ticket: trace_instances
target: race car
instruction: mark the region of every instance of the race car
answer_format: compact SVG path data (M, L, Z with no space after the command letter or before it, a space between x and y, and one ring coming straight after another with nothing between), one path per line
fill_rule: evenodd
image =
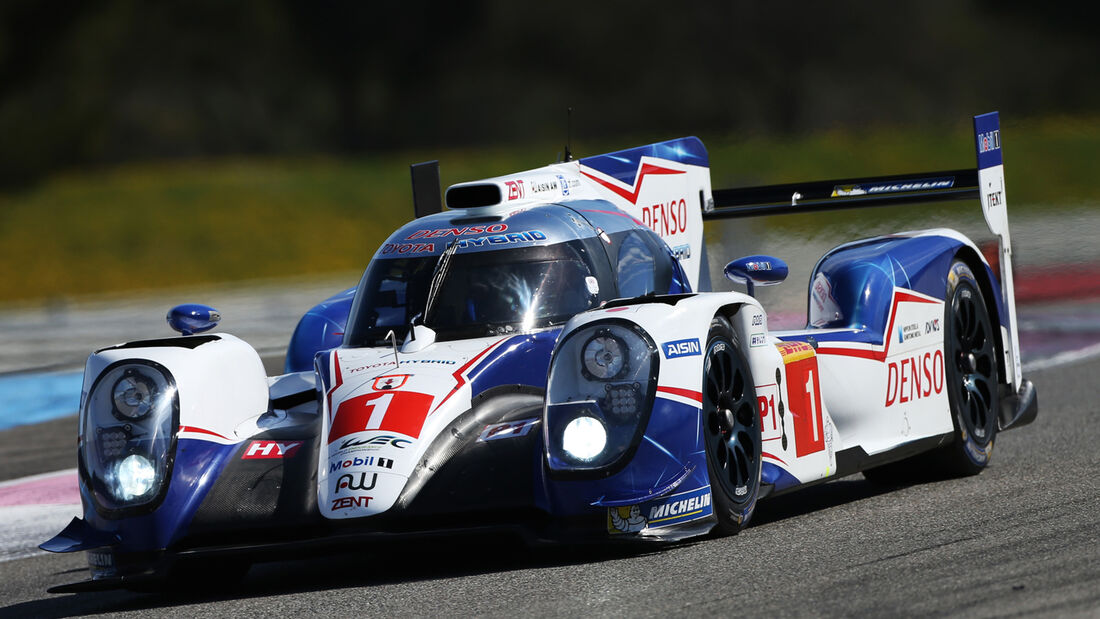
M436 165L413 166L416 219L396 231L379 247L358 285L321 303L302 318L290 341L283 375L267 377L257 351L231 334L209 332L221 318L215 309L193 303L172 309L167 319L180 336L103 347L88 358L80 402L78 461L83 514L41 548L57 552L87 551L91 580L52 588L53 593L152 585L188 572L225 575L226 567L306 551L438 534L509 532L531 542L665 542L742 530L762 499L862 471L871 479L931 473L968 476L989 465L997 432L1027 424L1038 414L1035 388L1021 375L998 114L974 117L978 169L712 191L707 152L698 138L684 138L449 187L442 208ZM785 280L788 266L777 256L752 255L728 262L723 272L747 292L712 292L702 225L708 219L977 197L1000 246L997 274L974 243L951 229L906 232L844 244L821 256L808 282L808 316L804 329L773 332L754 289Z

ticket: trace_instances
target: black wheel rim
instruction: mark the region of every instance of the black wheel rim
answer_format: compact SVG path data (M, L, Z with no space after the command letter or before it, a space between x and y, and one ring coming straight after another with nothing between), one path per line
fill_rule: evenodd
M949 385L963 429L978 443L984 445L990 441L994 432L996 420L996 407L997 365L991 322L977 290L964 283L957 291L953 298L950 317L951 332L948 339L947 361L952 378Z
M704 432L714 476L728 497L738 503L751 501L755 494L755 487L758 483L761 451L760 443L759 420L748 375L730 343L719 339L708 347L704 389Z

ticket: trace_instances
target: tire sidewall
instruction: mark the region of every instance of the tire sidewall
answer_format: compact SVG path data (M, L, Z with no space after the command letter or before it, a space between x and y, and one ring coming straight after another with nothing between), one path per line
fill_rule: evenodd
M948 359L945 367L949 385L948 396L958 450L976 473L987 466L992 457L997 431L996 417L999 407L998 395L996 385L999 380L997 375L992 392L992 404L990 413L994 418L988 437L984 440L980 440L969 431L963 417L963 412L957 398L957 392L961 376L954 359ZM954 345L955 327L953 317L954 303L957 296L970 295L989 318L988 307L975 277L968 265L961 261L954 261L948 275L947 293L945 303L945 357L950 356L947 347ZM991 331L988 335L993 341L995 364L998 346L992 329L996 328L990 318Z
M715 473L720 470L708 439L704 433L705 450L709 481L711 486L714 510L718 520L716 532L720 534L734 534L747 525L751 518L759 495L762 463L759 438L760 426L759 417L754 411L754 418L756 425L756 435L757 455L752 478L756 480L744 498L732 497ZM727 320L722 317L716 317L711 324L707 339L703 363L703 403L701 432L705 433L706 416L711 405L706 394L706 377L711 368L712 360L711 354L723 346L730 347L734 356L740 364L746 380L745 389L749 391L750 401L755 402L755 386L748 363L738 345L738 338Z

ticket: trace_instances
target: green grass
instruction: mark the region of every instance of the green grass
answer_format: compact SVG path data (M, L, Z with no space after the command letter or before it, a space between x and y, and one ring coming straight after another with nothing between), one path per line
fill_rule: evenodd
M361 270L388 233L412 217L408 163L439 158L444 185L536 167L551 162L560 146L541 144L533 146L403 153L363 159L238 159L138 164L57 174L29 190L0 196L0 302L49 300L97 293ZM969 126L960 125L948 131L871 129L850 133L832 132L796 138L701 136L709 149L715 188L827 178L968 167L974 166ZM1006 124L1003 133L1010 210L1100 203L1094 162L1100 161L1100 118L1055 118ZM643 143L650 139L578 145L577 154L601 153ZM775 225L806 226L845 216L829 213L799 218L776 218Z

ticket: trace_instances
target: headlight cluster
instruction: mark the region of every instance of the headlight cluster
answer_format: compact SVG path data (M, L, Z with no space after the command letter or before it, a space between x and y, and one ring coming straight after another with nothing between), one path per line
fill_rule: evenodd
M108 367L97 379L91 389L81 414L81 435L80 458L81 472L101 511L110 515L132 508L152 508L163 496L175 447L175 430L178 426L178 398L174 380L166 369L151 361L127 360Z
M592 324L571 333L559 344L552 361L549 376L544 431L550 468L555 471L610 472L613 465L636 446L646 427L656 385L659 359L656 346L640 327L626 321L612 320Z

